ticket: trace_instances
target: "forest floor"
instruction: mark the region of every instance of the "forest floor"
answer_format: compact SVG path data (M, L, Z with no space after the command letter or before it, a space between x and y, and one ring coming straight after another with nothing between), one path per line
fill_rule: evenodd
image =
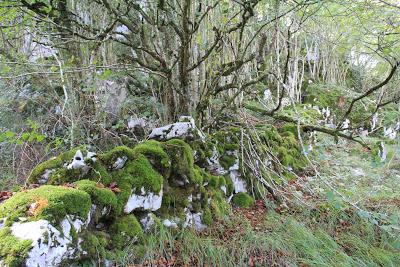
M249 209L234 209L231 216L225 220L219 221L208 229L200 233L191 230L157 229L148 239L143 247L134 246L126 249L120 263L123 266L394 266L400 266L400 238L393 233L399 233L400 181L400 161L397 144L388 147L389 159L384 163L378 162L371 152L356 144L341 141L337 144L330 138L322 137L312 155L313 163L319 175L304 177L301 182L292 182L293 188L299 189L293 193L303 201L305 205L288 205L283 208L277 205L269 198L259 200ZM314 193L304 193L306 187Z

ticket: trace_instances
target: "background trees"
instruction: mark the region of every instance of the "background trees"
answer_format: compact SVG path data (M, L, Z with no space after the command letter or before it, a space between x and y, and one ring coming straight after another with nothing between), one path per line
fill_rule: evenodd
M33 131L26 120L36 121L41 127L40 133L46 136L46 144L30 146L32 155L28 157L33 164L59 146L86 143L102 148L110 144L123 143L126 135L122 131L130 118L144 117L153 122L171 122L181 115L192 115L204 127L220 125L238 116L238 112L250 101L261 102L268 111L266 115L273 116L290 103L298 103L307 96L307 88L310 84L325 83L346 86L353 94L344 102L349 113L338 120L336 132L343 133L342 122L354 111L349 106L352 99L366 95L376 97L376 109L398 99L397 87L398 81L397 66L398 58L399 8L394 1L322 1L304 0L298 1L248 0L244 1L214 0L200 1L188 0L160 1L108 0L83 1L63 0L7 0L0 4L1 19L0 24L0 75L2 107L1 123L4 132L11 131L19 138L22 133ZM364 118L369 121L374 111Z

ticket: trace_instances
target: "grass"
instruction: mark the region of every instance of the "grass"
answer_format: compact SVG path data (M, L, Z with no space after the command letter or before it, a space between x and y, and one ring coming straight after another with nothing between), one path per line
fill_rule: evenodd
M238 212L229 220L219 223L202 233L197 233L189 229L184 230L168 229L160 226L150 234L143 247L138 248L133 246L126 249L120 263L124 266L129 265L145 266L156 265L162 262L168 262L173 266L339 266L400 266L400 253L384 241L384 234L372 231L372 236L380 236L380 240L363 234L375 228L368 223L363 224L358 221L350 225L344 231L331 232L330 225L309 219L306 223L303 216L308 216L307 212L289 215L280 214L270 211L260 216L265 216L260 229L255 231L249 221ZM140 255L139 251L145 252Z

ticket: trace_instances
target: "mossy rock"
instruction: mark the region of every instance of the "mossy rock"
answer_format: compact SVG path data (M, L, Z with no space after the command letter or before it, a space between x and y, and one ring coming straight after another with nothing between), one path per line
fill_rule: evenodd
M0 218L7 218L6 225L10 225L21 217L27 218L30 220L34 220L45 219L53 223L56 223L63 219L66 215L75 215L83 219L87 218L91 205L90 195L84 191L68 187L45 185L38 188L24 191L17 193L5 202L0 205Z
M133 148L133 152L137 154L142 154L146 156L149 160L155 169L161 173L164 177L168 177L170 172L170 160L168 155L164 149L164 147L162 143L154 140L150 140L144 142L137 145Z
M242 192L233 196L232 201L235 205L241 208L247 208L253 205L254 201L252 197L246 193Z
M172 139L165 142L164 146L170 158L171 162L171 174L170 181L179 184L177 185L182 185L188 183L192 183L196 182L196 179L194 171L194 160L193 156L194 154L192 148L185 142L181 140L177 139Z
M0 259L4 260L5 265L11 267L18 267L23 265L24 260L27 256L32 245L32 240L21 240L15 237L11 234L11 230L9 227L5 227L0 230Z
M112 244L114 248L122 249L124 247L130 244L134 244L143 239L143 232L140 224L134 215L125 215L127 216L120 217L111 225L110 229Z
M103 208L105 207L109 207L114 210L117 208L117 198L114 192L108 188L104 188L104 185L88 180L81 180L76 182L75 181L75 185L76 189L82 190L90 195L92 203L97 205Z

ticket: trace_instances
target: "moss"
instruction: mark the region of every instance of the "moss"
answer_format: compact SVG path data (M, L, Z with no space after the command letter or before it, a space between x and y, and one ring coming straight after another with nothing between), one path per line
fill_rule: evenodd
M200 184L202 184L204 180L203 175L203 171L200 167L196 166L194 168L194 177L193 182L196 184L202 185Z
M15 237L11 234L11 230L9 227L5 227L0 230L0 259L4 260L5 265L11 267L15 267L22 266L23 261L27 256L29 251L32 246L32 240L21 240Z
M92 259L96 259L100 257L102 259L106 258L106 257L108 253L107 252L108 240L110 240L110 238L106 233L99 231L84 231L81 235L83 241L81 245L82 249L86 252L88 257Z
M253 205L254 201L252 197L246 193L242 192L233 196L232 201L235 205L241 208L247 208Z
M81 170L68 170L64 168L63 169L64 165L71 162L75 154L80 149L83 154L87 153L86 147L81 146L68 151L63 153L58 156L41 163L34 168L28 178L27 182L32 184L36 184L40 178L45 172L47 170L57 170L49 175L49 184L61 184L72 180L67 178L72 178L77 177L81 174Z
M91 166L90 172L86 175L87 179L103 183L104 185L108 185L113 182L113 178L112 178L104 165L98 160L97 161L89 163L87 164L90 166Z
M163 182L163 178L153 167L148 159L143 155L139 154L136 159L126 163L125 168L116 171L112 173L112 175L118 183L119 180L128 181L132 188L136 188L136 192L139 193L142 187L148 192L153 192L157 193L161 190Z
M30 205L40 200L46 200L47 204L41 207L41 209L36 211L33 219L46 219L52 222L57 222L62 219L68 214L75 215L85 219L91 207L90 195L85 192L77 189L58 186L45 185L38 188L24 191L16 193L15 195L0 205L0 218L8 218L5 224L10 225L20 217L27 217L29 218L33 216L28 214L28 210Z
M234 185L231 178L230 178L229 175L228 175L224 177L226 186L226 195L230 196L233 193L234 189Z
M119 218L112 224L110 228L113 247L121 249L125 246L134 243L143 239L143 232L141 228L140 224L134 215L128 215L123 217Z
M166 150L171 160L171 176L170 178L176 181L181 181L185 182L186 180L190 182L195 182L194 165L193 151L189 145L185 142L181 140L176 139L172 139L164 143L165 150Z
M203 213L202 221L205 225L209 226L212 225L212 221L213 222L211 210L208 208L206 208Z
M188 198L193 192L193 188L170 187L165 191L163 196L161 209L157 213L163 217L167 215L172 216L176 216L180 217L184 214L184 210L190 203Z
M114 164L118 157L119 158L126 157L130 160L134 159L136 157L136 153L130 148L126 146L119 146L114 148L106 153L98 155L98 158L103 162L109 167L110 167Z
M135 159L127 162L124 168L111 172L110 174L113 178L121 192L117 193L117 213L121 213L127 201L132 193L132 189L137 194L141 193L142 186L146 192L152 192L157 193L161 190L163 183L163 176L156 171L153 167L148 159L144 155L138 154Z
M234 155L230 155L224 154L219 159L219 161L222 167L227 170L231 167L236 163L236 157Z
M94 204L98 205L102 207L110 207L115 210L117 207L117 198L115 194L108 188L104 188L100 186L101 185L93 181L87 180L81 180L76 182L75 181L76 188L80 190L84 191L90 195L93 204Z
M211 190L207 193L209 193L211 198L210 207L211 213L214 220L219 220L223 219L227 214L228 216L231 207L230 206L226 201L221 191Z
M157 170L166 177L169 176L170 166L169 157L167 153L165 151L163 147L163 144L159 142L154 140L150 140L139 144L137 145L133 148L133 152L137 154L142 154L146 156Z

